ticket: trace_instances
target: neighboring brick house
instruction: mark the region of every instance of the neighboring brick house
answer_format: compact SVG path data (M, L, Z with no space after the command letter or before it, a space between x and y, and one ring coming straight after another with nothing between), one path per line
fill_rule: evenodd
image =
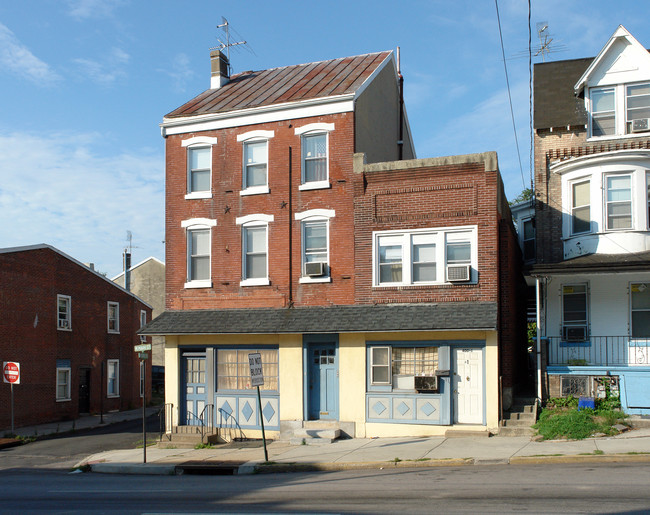
M384 52L226 77L221 54L214 51L212 88L166 116L161 127L166 140L166 220L167 310L144 329L143 334L166 336L166 401L175 405L174 420L178 425L205 423L206 405L215 407L209 423L233 424L248 436L258 436L262 418L267 431L286 436L312 420L332 422L351 437L443 434L450 427L498 430L500 375L508 399L517 380L512 374L515 369L520 256L494 153L416 161L405 112L400 114L400 82L393 53ZM249 380L248 353L261 352L265 375L261 411Z
M152 318L155 318L165 310L165 263L154 257L150 257L132 266L130 252L125 252L123 260L129 274L123 272L112 278L112 281L131 292L153 307ZM152 349L151 354L153 367L164 367L164 336L151 337Z
M648 341L650 337L650 195L650 54L624 27L619 26L597 57L536 64L534 72L535 184L536 194L536 262L529 272L537 281L541 292L539 311L541 322L540 332L548 346L547 395L605 395L608 388L620 395L622 406L630 413L650 413L650 363Z
M151 307L98 273L48 244L0 249L0 311L3 315L0 321L0 361L20 362L21 380L14 388L15 427L54 421L75 419L81 414L130 409L141 406L140 387L140 362L133 348L142 341L137 332L151 317ZM11 428L10 389L7 383L0 390L0 428ZM150 359L146 366L148 379L150 375Z

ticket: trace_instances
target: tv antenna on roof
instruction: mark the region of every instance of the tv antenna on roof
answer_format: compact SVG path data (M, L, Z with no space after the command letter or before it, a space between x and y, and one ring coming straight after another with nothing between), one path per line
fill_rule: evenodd
M215 47L210 48L210 50L216 50L225 51L229 67L229 74L230 72L230 48L235 46L244 45L251 53L255 54L249 44L239 35L235 29L231 29L230 24L226 18L222 16L222 24L216 26L216 28L223 29L225 37L225 42L218 38L216 38L220 45ZM235 42L231 41L231 31L233 32L236 38L241 40Z

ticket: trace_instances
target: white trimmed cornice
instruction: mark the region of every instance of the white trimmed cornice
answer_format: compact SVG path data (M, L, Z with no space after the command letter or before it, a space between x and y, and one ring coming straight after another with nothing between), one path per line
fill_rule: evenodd
M549 167L551 172L560 175L582 168L588 168L596 166L620 163L625 163L630 161L647 160L647 166L650 167L650 150L635 149L633 150L622 150L603 153L601 154L581 156L556 163Z
M256 130L252 131L237 135L237 142L240 142L252 139L269 139L274 137L274 131L270 130Z
M258 222L261 224L265 224L274 221L274 215L258 214L252 214L241 217L237 217L235 221L237 225L242 225L249 224L254 222Z
M202 144L205 145L212 145L217 144L217 137L196 136L198 137L193 137L182 141L181 144L182 147L187 147L189 146Z
M323 132L327 132L334 131L335 127L335 123L312 123L304 126L295 128L295 135L301 135L305 133L314 131Z
M330 218L335 217L335 210L319 209L314 209L298 213L295 213L295 220L303 220L307 218Z
M207 227L205 228L214 227L217 225L217 219L197 218L190 219L181 221L181 228L198 227Z

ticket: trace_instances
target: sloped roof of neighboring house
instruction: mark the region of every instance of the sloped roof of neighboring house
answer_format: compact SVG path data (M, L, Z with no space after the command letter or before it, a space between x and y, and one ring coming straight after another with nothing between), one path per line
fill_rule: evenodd
M591 254L574 258L557 263L547 264L538 264L531 267L530 271L530 275L535 276L549 274L572 274L581 272L594 273L608 273L638 271L645 271L650 270L650 251L645 252L622 254Z
M129 270L132 271L150 261L155 261L164 266L166 264L157 258L152 256L148 258L147 258L140 262L135 265L132 265ZM124 275L124 271L118 274L110 280L115 281Z
M583 98L575 95L574 86L595 58L576 59L535 64L534 71L534 129L542 129L556 127L565 127L569 125L586 125L588 120Z
M77 265L83 268L86 273L91 273L105 281L113 287L118 289L134 298L143 304L152 309L154 308L138 296L118 285L102 274L75 259L58 249L48 244L35 244L37 245L5 248L0 248L0 254L6 254L32 251L37 250L49 250L59 255Z
M288 66L259 71L247 71L233 75L227 83L219 88L207 90L164 117L172 118L221 113L232 111L346 95L356 93L373 74L380 69L383 63L390 58L392 51L374 53L305 64Z
M497 326L497 304L493 302L450 302L442 303L387 304L375 305L345 305L326 307L276 308L201 310L166 311L143 328L139 333L147 335L198 334L226 334L307 333L369 332L448 330L495 330Z

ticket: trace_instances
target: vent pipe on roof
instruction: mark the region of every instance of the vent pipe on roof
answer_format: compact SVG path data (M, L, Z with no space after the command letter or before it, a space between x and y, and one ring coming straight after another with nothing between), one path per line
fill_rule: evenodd
M211 89L217 89L228 83L230 78L229 73L229 62L227 57L219 50L213 50L210 52L211 68Z

